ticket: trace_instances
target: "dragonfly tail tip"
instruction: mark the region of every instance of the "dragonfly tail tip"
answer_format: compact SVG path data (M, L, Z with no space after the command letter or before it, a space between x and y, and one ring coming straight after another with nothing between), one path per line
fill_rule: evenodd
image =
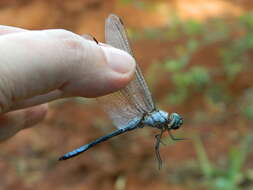
M63 156L59 158L58 161L60 161L68 159L66 156Z

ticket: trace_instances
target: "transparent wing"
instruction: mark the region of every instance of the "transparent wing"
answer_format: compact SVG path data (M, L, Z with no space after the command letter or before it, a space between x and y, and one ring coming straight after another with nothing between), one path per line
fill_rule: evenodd
M152 99L152 97L144 78L138 65L136 65L136 69L134 79L123 89L117 92L98 98L98 100L104 107L106 111L109 115L113 122L118 128L122 128L128 124L132 119L137 117L141 118L144 113L153 111L155 109L155 105ZM105 30L105 36L106 42L114 47L125 51L133 55L132 51L129 45L128 39L123 25L121 20L115 15L111 15L106 19Z

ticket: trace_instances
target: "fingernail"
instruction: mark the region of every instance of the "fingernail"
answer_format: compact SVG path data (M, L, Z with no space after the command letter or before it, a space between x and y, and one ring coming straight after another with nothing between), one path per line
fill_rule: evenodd
M101 46L102 50L103 49L106 59L107 63L111 69L115 71L123 74L126 73L133 71L135 68L135 62L134 58L127 53L121 50L111 47Z

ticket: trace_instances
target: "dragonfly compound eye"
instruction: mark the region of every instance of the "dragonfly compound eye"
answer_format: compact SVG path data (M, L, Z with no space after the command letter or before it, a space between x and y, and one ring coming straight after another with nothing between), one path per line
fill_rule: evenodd
M170 128L175 130L179 128L180 128L183 123L183 119L180 115L176 113L172 113L170 116L170 121L169 126Z

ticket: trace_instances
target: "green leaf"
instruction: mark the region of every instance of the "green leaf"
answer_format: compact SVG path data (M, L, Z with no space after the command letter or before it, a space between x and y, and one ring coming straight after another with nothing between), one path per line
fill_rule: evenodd
M196 20L189 20L184 23L183 24L183 29L186 34L190 36L195 36L201 34L203 30L203 25L199 22Z
M193 85L199 87L207 84L210 80L209 74L207 68L196 66L194 68L193 66L189 72L191 82L192 80L191 84L195 84Z
M209 180L212 178L213 173L213 169L211 164L208 158L207 154L203 145L202 142L201 142L199 137L195 136L194 135L193 141L196 152L200 165L200 167L206 179Z
M171 72L176 72L181 70L183 66L183 64L179 61L181 60L172 59L171 60L167 60L165 63L165 66L166 70L170 71Z

